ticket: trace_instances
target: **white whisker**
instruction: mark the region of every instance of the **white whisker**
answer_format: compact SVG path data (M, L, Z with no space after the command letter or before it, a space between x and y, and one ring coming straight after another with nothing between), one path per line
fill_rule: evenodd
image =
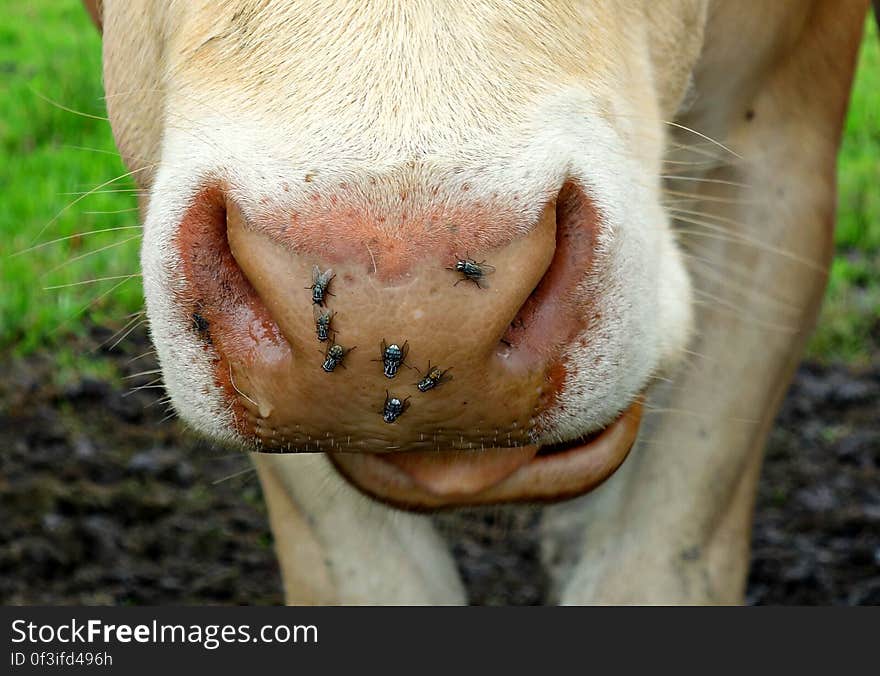
M30 86L30 89L34 95L43 100L60 109L82 117L93 119L105 122L109 122L109 118L79 111L65 106L54 100L49 98Z
M135 229L142 230L142 225L134 225L130 226L123 226L108 228L103 228L86 232L76 233L31 246L23 250L14 253L9 257L16 257L58 243L69 240L92 235L101 233Z
M41 277L47 276L62 269L75 262L89 257L106 250L120 246L126 243L140 238L140 234L107 245L99 248L74 257L67 260L61 264L42 273Z
M127 275L119 275L102 277L59 285L55 285L43 287L43 290L54 290L67 288L97 283L105 281L124 279L128 279L136 277L141 277L143 273L134 273Z

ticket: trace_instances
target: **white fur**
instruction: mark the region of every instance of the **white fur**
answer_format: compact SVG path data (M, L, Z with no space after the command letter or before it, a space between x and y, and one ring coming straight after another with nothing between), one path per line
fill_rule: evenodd
M173 306L171 290L181 282L176 250L169 245L189 201L204 182L222 178L239 204L257 221L264 215L306 207L310 194L332 191L341 181L357 187L354 192L379 209L396 197L401 183L444 186L446 202L495 198L496 202L522 205L516 223L534 223L543 205L567 180L575 179L585 187L603 219L597 270L585 273L580 289L586 313L592 305L602 309L602 322L589 326L585 348L574 342L567 354L568 375L561 398L567 413L548 412L541 422L543 442L577 437L608 423L645 385L650 375L675 355L685 342L690 326L689 283L659 201L659 184L645 183L644 175L656 175L662 135L657 129L652 152L643 132L638 148L627 148L619 132L600 116L593 96L584 88L568 87L548 92L527 121L487 136L484 130L456 128L437 134L414 165L404 151L377 147L374 138L357 136L341 121L328 119L317 129L283 120L270 126L236 113L195 117L206 108L189 101L186 123L169 124L145 226L143 257L149 317L174 407L199 429L219 438L230 438L232 421L215 386L205 351L189 329L190 317ZM301 176L315 171L314 182L304 183ZM467 194L455 189L465 182L471 187Z
M682 350L692 325L689 281L660 203L659 178L665 143L662 122L680 112L679 122L732 145L751 162L694 169L693 175L722 181L694 185L695 205L730 225L732 237L714 238L702 261L717 275L716 301L700 306L699 363L674 375L675 383L652 394L657 415L646 417L641 442L618 473L595 493L545 512L545 528L567 531L572 575L558 582L562 602L734 602L742 599L751 509L764 439L821 295L825 278L768 248L736 244L739 231L764 234L773 245L811 261L826 261L834 200L834 155L866 3L820 0L752 4L734 0L565 0L549 3L512 0L358 0L137 2L105 0L102 15L108 108L118 145L132 170L162 159L151 194L143 255L148 310L169 390L179 411L201 430L229 440L232 420L212 380L210 359L189 331L189 317L171 301L181 271L171 242L186 205L203 180L224 177L249 215L259 218L262 209L290 208L307 198L301 177L317 170L311 189L331 192L340 182L359 185L359 201L389 208L394 186L444 185L444 200L457 201L466 180L471 198L518 195L524 225L569 176L581 181L605 218L602 265L583 279L581 292L602 305L603 320L569 348L561 408L541 421L547 440L577 436L605 423ZM327 470L323 457L259 458L273 481L263 483L278 515L299 511L334 568L359 569L341 584L337 602L407 600L461 602L449 559L420 518L398 520L409 534L401 536L391 509L367 503L336 475L333 496L312 490ZM751 321L768 289L775 289L794 309L795 335ZM316 587L302 541L277 540L305 593ZM753 273L732 283L724 277L731 268ZM300 188L279 202L283 182ZM706 139L682 132L683 144ZM747 201L737 184L753 185ZM369 532L383 538L371 551Z

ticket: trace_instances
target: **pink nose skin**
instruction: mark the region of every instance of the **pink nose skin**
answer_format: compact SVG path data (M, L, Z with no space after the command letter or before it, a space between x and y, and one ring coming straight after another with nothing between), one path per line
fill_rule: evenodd
M194 332L215 355L215 379L228 399L239 433L267 451L331 452L343 466L351 453L384 454L418 490L434 496L473 496L500 483L533 461L538 448L532 444L537 416L553 405L567 373L561 355L568 342L587 327L584 308L573 306L574 289L594 257L596 214L584 192L568 183L524 234L478 251L462 248L481 242L479 224L471 224L469 232L408 229L385 230L380 223L337 222L326 215L313 224L281 215L276 221L293 223L287 229L250 221L221 188L206 188L197 198L182 221L177 240L185 280L177 301L192 316ZM382 347L398 345L404 358L389 379ZM446 373L425 386L429 363ZM329 339L321 342L316 320L322 316Z

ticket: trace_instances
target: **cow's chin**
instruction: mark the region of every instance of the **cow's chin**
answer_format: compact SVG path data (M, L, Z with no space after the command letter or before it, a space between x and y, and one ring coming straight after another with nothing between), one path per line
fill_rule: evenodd
M401 451L390 453L338 453L328 454L334 466L345 479L369 497L401 509L421 511L507 503L544 503L565 500L587 493L608 479L623 463L636 440L642 416L642 400L640 396L607 427L585 438L552 446L531 446L460 451Z

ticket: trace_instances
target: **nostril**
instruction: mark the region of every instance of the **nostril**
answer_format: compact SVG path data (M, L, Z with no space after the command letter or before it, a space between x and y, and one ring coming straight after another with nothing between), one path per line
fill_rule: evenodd
M557 196L555 204L556 226L554 254L545 273L512 320L501 341L512 354L549 356L556 353L558 349L584 328L587 320L578 295L579 286L594 263L598 220L598 213L592 201L580 185L574 182L566 182Z
M186 280L186 297L178 299L183 308L192 306L193 311L198 313L201 325L209 327L253 303L256 294L234 257L227 238L227 203L222 189L218 187L209 187L197 194L181 222L176 241L183 273Z
M236 208L233 203L228 203L224 192L220 186L209 186L197 194L182 218L174 242L179 258L183 283L173 291L175 304L186 317L186 324L205 349L211 352L215 363L214 380L224 390L230 401L236 402L236 387L232 380L232 372L239 364L253 362L258 352L261 359L282 359L289 354L289 348L277 325L236 259L229 244L227 219ZM243 411L236 411L236 422L244 420Z

